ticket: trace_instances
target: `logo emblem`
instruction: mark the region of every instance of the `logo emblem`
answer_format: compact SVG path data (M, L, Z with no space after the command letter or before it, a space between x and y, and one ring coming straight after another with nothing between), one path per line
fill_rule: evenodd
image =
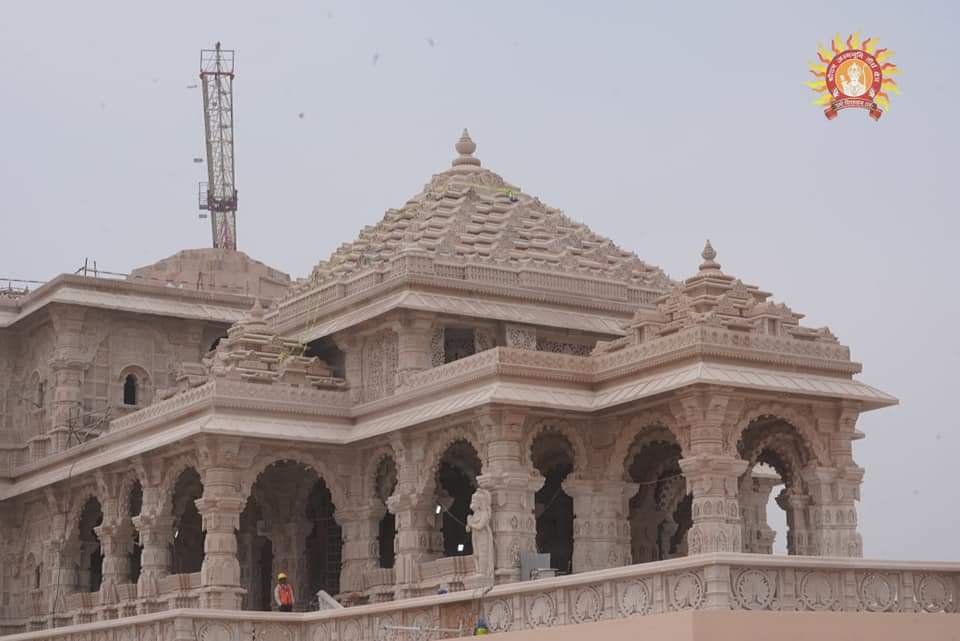
M817 79L806 83L813 91L822 94L813 104L825 106L824 115L831 120L835 118L840 110L851 108L866 109L874 120L878 120L884 112L889 110L889 92L900 95L896 81L892 76L899 73L898 67L889 61L893 53L884 48L877 48L877 38L867 38L860 44L859 33L853 33L844 43L838 34L830 43L830 50L825 49L822 45L818 46L818 62L810 63L810 71Z

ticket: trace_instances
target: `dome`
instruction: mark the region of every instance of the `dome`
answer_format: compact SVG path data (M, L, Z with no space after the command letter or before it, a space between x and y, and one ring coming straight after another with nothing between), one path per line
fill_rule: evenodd
M473 155L476 145L465 130L455 146L458 154L447 171L434 175L422 191L398 209L390 209L377 224L365 227L355 241L343 244L326 260L315 266L308 281L300 284L297 291L386 262L406 249L420 250L455 262L478 262L491 261L548 270L555 269L655 288L666 288L672 283L660 269L646 264L635 255L569 218L559 210L546 205L482 166L480 160Z

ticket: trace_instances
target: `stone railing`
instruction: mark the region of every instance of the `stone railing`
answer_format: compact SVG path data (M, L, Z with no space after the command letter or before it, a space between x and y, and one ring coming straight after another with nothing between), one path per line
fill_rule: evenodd
M919 563L718 553L498 586L484 594L473 590L312 613L284 614L184 609L9 636L10 641L53 639L64 641L96 641L114 639L140 641L197 639L203 641L297 639L316 641L376 641L397 636L388 633L401 625L425 631L417 639L455 638L457 633L430 630L464 631L467 637L481 607L492 632L515 631L693 610L851 613L874 612L946 615L957 619L953 629L959 629L960 563Z
M578 272L559 267L516 268L492 262L458 262L447 257L439 259L417 252L396 256L385 264L373 265L349 274L342 274L280 303L273 319L281 329L329 313L324 307L336 301L365 292L385 283L396 285L397 279L406 277L421 281L426 277L438 281L462 281L476 287L489 286L542 292L542 299L557 299L577 295L607 303L651 305L664 291L654 286L640 287L586 271Z

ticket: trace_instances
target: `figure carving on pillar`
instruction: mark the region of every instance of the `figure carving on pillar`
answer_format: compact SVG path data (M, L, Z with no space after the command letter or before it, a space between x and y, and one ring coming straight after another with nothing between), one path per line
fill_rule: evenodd
M491 494L486 490L480 487L473 495L470 506L473 513L468 517L466 527L467 531L472 533L473 548L476 571L482 578L493 582L495 567L495 547L491 523L492 514L491 505Z

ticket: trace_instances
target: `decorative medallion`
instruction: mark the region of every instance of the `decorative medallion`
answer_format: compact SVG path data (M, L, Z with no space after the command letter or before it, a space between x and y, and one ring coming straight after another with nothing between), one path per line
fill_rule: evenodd
M867 38L861 43L857 32L848 37L845 43L840 38L839 34L832 39L829 52L822 45L818 47L818 62L810 63L810 72L818 79L805 83L814 91L823 94L813 104L825 106L824 115L831 120L835 118L840 110L851 108L866 109L874 120L878 120L889 107L889 91L899 95L897 83L891 76L900 72L898 67L887 60L894 54L884 48L876 48L876 38Z
M493 602L486 607L486 616L488 625L491 632L503 632L511 629L513 621L513 612L512 607L509 601L501 599Z
M807 572L800 580L799 599L808 610L821 611L835 609L838 602L838 593L830 579L821 572Z
M233 636L230 629L224 623L212 622L204 625L200 630L197 636L198 641L232 641Z
M954 608L954 594L949 582L937 575L923 575L917 584L915 593L918 605L926 612L952 612Z
M572 601L572 618L578 623L595 621L600 618L602 607L602 598L596 588L592 587L586 587L575 592Z
M329 629L325 623L320 623L315 626L312 639L315 641L331 641L331 635Z
M864 576L859 585L859 594L861 607L866 610L874 612L880 612L890 610L897 600L898 592L897 587L889 576L876 573L871 573Z
M775 580L759 570L748 569L740 572L733 581L733 589L735 598L742 608L749 610L761 610L770 609L776 593Z
M676 577L672 582L672 587L670 591L671 599L671 606L673 610L693 609L697 609L701 607L704 596L704 587L702 578L697 574L693 572L687 572Z
M340 635L341 641L359 641L361 638L361 631L359 622L355 620L344 621L341 625Z
M638 580L622 584L619 587L618 605L622 616L626 617L634 615L645 615L649 613L651 605L650 591L644 582Z
M527 615L528 625L532 628L553 626L556 616L557 609L555 601L552 595L545 593L541 593L534 596L529 602L527 608Z
M286 626L273 625L262 628L257 626L257 641L292 641L293 637L291 632Z

